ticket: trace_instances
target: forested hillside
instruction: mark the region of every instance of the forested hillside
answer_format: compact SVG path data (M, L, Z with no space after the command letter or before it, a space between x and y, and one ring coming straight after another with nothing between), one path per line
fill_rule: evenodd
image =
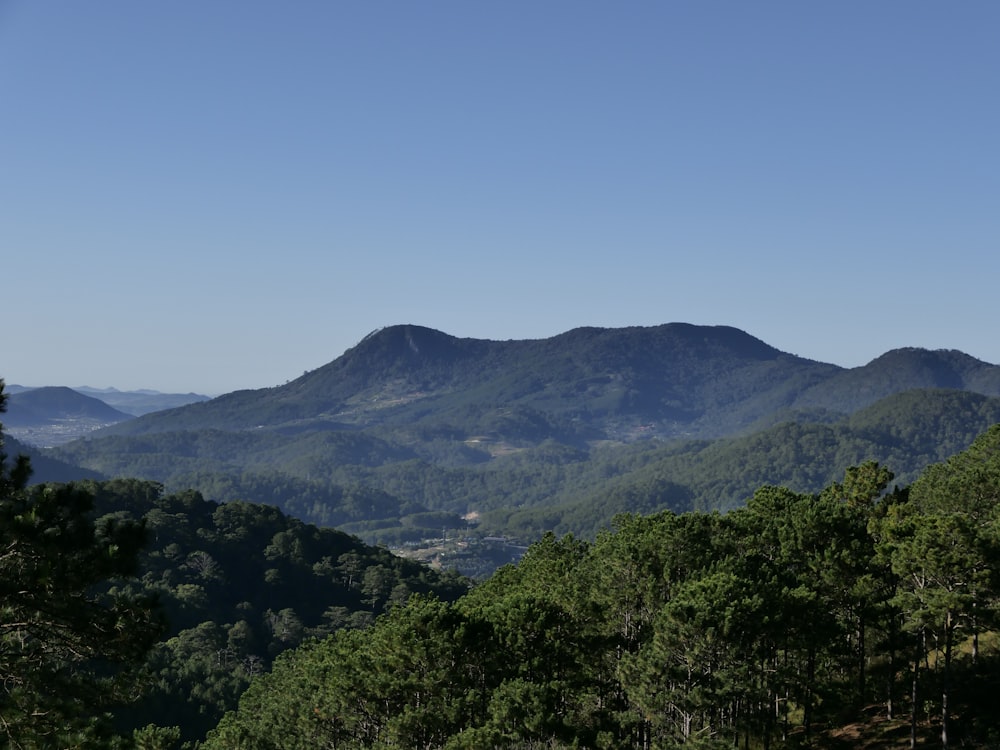
M452 601L468 590L468 583L453 573L442 574L332 529L321 529L291 518L272 506L233 502L222 505L204 500L195 490L167 495L156 482L133 479L29 484L33 465L4 438L0 424L0 680L0 745L16 748L106 747L115 733L193 741L202 738L256 676L268 670L274 658L287 649L342 629L364 629L380 614L418 594ZM0 379L0 413L7 397Z
M167 494L159 483L134 479L27 486L29 464L0 457L0 531L6 552L0 559L0 664L4 673L0 718L13 747L134 747L176 750L206 736L203 748L558 747L590 748L928 746L988 747L1000 731L1000 715L988 700L1000 685L1000 430L997 423L957 455L931 464L905 485L878 461L863 461L813 493L770 484L759 487L745 505L723 513L699 509L622 514L590 541L548 533L515 565L507 565L476 586L363 544L339 531L310 526L272 507L236 501L219 505L191 490ZM931 455L945 450L908 435L943 420L937 399L950 406L949 418L964 426L970 415L988 413L994 399L947 390L901 395L853 417L851 428L869 436L884 432ZM655 471L608 504L643 508L675 490ZM551 454L565 457L566 446L549 445ZM639 458L652 444L631 446ZM690 460L687 448L670 457Z
M46 454L107 477L138 477L163 483L169 493L195 488L208 500L266 502L303 521L338 528L395 549L418 544L437 557L438 539L457 540L446 549L451 563L472 576L488 573L497 560L549 530L590 538L609 525L615 513L725 509L741 506L761 484L780 484L802 492L816 492L852 466L871 459L893 466L901 481L911 481L923 468L967 446L976 435L1000 419L1000 368L953 351L894 350L863 367L848 370L786 354L735 328L673 324L649 328L577 329L548 339L521 341L462 339L419 326L398 326L374 332L334 361L280 387L236 393L124 422ZM479 540L500 536L515 545L497 559Z
M1000 397L1000 368L957 352L904 349L892 351L865 366L849 370L784 353L736 328L675 323L661 326L612 329L582 328L542 340L496 341L457 338L421 326L405 325L378 330L330 363L276 388L235 392L212 400L145 416L106 430L105 434L132 435L199 430L304 432L386 427L388 433L428 439L429 433L450 441L467 440L478 435L518 445L543 439L578 440L628 440L648 436L712 438L738 433L781 410L822 409L844 416L892 394L919 388L947 388Z
M592 540L618 513L726 509L740 507L762 484L778 484L800 492L817 492L852 466L871 459L893 467L901 483L912 481L926 466L966 447L978 433L1000 420L1000 368L951 350L895 349L859 368L846 369L786 354L735 328L671 324L649 328L577 329L548 339L521 341L462 339L419 326L397 326L374 332L331 363L276 388L240 392L132 419L44 453L60 479L75 477L65 466L79 466L79 477L134 477L160 482L170 494L193 489L214 502L242 501L272 505L306 523L335 528L479 578L550 530ZM46 462L37 461L40 480L49 474Z
M101 400L63 386L52 386L30 389L23 389L9 396L8 409L5 425L8 430L23 440L39 446L51 446L63 444L105 426L131 419L133 415L118 410Z
M142 519L150 537L139 556L135 581L116 583L111 594L157 599L169 626L165 638L154 646L147 661L148 688L142 701L119 716L119 727L130 730L151 724L183 727L182 739L202 738L257 674L268 671L275 656L309 639L324 637L338 629L363 629L388 608L404 603L412 594L432 594L450 602L468 589L456 575L443 574L365 544L339 531L307 525L269 506L236 502L218 505L191 491L166 496L158 484L134 480L76 483L73 487L94 497L99 518Z
M847 467L872 459L893 466L901 482L911 482L923 468L966 447L978 433L1000 420L1000 400L961 390L909 391L886 398L850 416L824 422L779 421L743 436L713 440L642 440L625 443L601 440L585 446L548 437L537 444L487 455L487 440L472 444L411 429L404 444L397 435L368 431L304 431L287 434L264 430L236 432L216 430L159 433L133 437L108 437L78 442L52 454L111 476L139 476L163 482L171 492L193 487L215 501L252 500L275 505L288 514L320 526L335 526L369 541L397 546L435 536L507 536L530 542L548 530L589 538L608 526L616 513L726 509L741 506L761 484L781 484L803 492L817 491L840 476Z
M1000 592L1000 424L983 434L968 450L925 471L910 487L890 489L892 474L873 461L854 468L817 494L771 486L759 488L746 507L723 514L699 512L625 515L592 543L547 535L524 557L452 604L421 596L390 612L366 632L346 631L289 652L247 690L237 711L227 715L205 743L207 748L421 747L432 748L534 747L635 748L993 746L1000 720L993 698L1000 685L1000 645L997 616Z
M30 445L22 443L9 435L5 433L4 438L8 454L14 456L23 455L30 459L32 470L32 480L36 482L65 482L84 479L104 479L104 475L99 472L82 468L55 458Z

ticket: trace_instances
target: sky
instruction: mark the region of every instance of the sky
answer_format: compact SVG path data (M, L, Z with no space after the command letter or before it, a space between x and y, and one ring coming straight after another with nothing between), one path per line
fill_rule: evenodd
M0 350L0 375L8 384L90 386L215 394L282 384L337 358L375 328L402 323L430 326L456 336L499 340L549 337L580 326L646 326L672 322L735 326L788 353L855 368L898 346L954 349L1000 364L1000 2L895 0L812 3L793 1L424 0L231 0L156 2L128 0L0 0L0 300L6 325Z

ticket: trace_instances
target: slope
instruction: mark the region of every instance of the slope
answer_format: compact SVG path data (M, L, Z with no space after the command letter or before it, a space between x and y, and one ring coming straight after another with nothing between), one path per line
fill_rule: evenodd
M776 408L790 405L801 391L836 373L839 368L785 354L734 328L670 324L656 327L616 329L580 328L549 339L503 342L456 338L419 326L396 326L373 333L333 362L277 388L232 393L203 403L143 417L111 430L107 434L137 434L208 427L227 430L292 428L366 428L460 419L467 409L522 407L579 423L581 434L627 439L641 426L660 435L721 435L737 430Z
M782 483L804 492L823 485L850 465L875 458L903 477L940 458L940 448L959 450L1000 416L993 399L976 391L995 392L999 368L952 351L897 350L851 371L787 355L735 328L671 324L649 328L580 328L548 339L501 342L459 338L418 326L397 326L374 333L336 360L281 387L238 393L125 422L52 452L64 460L110 476L137 476L161 481L174 491L193 486L217 502L238 499L270 503L310 522L339 526L368 540L397 545L428 537L431 529L533 538L549 527L590 535L622 510L735 508L760 485Z
M8 409L4 422L10 433L24 442L40 446L50 446L62 444L86 435L100 427L132 419L132 415L117 410L100 400L61 386L54 386L21 390L9 396Z
M97 398L79 393L71 388L59 386L50 386L28 390L24 390L10 395L5 422L9 427L36 427L68 420L89 420L106 424L132 419L132 415L119 411Z

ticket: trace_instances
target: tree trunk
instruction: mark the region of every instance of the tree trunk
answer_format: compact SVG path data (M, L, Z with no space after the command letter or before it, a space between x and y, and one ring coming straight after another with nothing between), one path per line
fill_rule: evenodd
M894 718L895 670L895 656L897 652L899 631L897 626L898 624L896 618L890 618L889 629L887 644L888 647L889 667L886 674L886 702L887 716L890 721Z
M804 714L803 718L805 737L810 739L813 714L813 691L815 683L816 661L816 649L810 645L807 656L807 676L805 697Z
M894 719L894 706L893 697L894 693L895 655L895 649L890 645L888 667L886 681L886 705L887 717L890 721Z
M973 636L971 657L973 666L976 666L978 662L979 644L978 622L977 609L977 602L975 599L972 604L973 610L971 625Z
M944 668L942 681L941 740L943 750L947 750L948 746L949 707L948 705L952 650L953 632L953 615L949 609L946 618L944 652Z
M911 711L910 734L910 746L911 750L916 749L918 710L918 683L920 666L921 652L925 650L921 630L921 634L916 637L916 652L914 656L911 687Z
M859 617L858 630L858 652L859 656L858 669L858 686L857 684L859 705L862 707L866 704L866 661L865 624L863 616Z

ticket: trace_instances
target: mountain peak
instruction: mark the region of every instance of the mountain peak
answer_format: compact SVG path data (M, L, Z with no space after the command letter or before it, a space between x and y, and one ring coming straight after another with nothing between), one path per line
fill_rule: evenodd
M15 393L10 396L4 424L15 437L19 437L27 442L64 442L89 432L98 426L116 423L131 419L132 415L119 411L101 400L78 392L66 386L45 386ZM50 428L54 426L58 428L54 433Z
M871 369L881 369L892 372L895 378L908 376L922 378L928 386L964 389L968 377L977 370L991 367L986 363L982 362L960 351L943 349L935 350L913 347L905 347L888 351L864 367Z
M399 324L376 330L364 338L354 349L378 347L387 350L419 356L425 355L430 356L450 350L458 339L436 329L412 324Z
M475 339L461 339L431 328L409 324L402 324L379 329L370 333L341 357L320 369L324 370L335 365L349 371L364 370L374 374L397 374L445 364L453 364L458 361L481 352L483 343Z

